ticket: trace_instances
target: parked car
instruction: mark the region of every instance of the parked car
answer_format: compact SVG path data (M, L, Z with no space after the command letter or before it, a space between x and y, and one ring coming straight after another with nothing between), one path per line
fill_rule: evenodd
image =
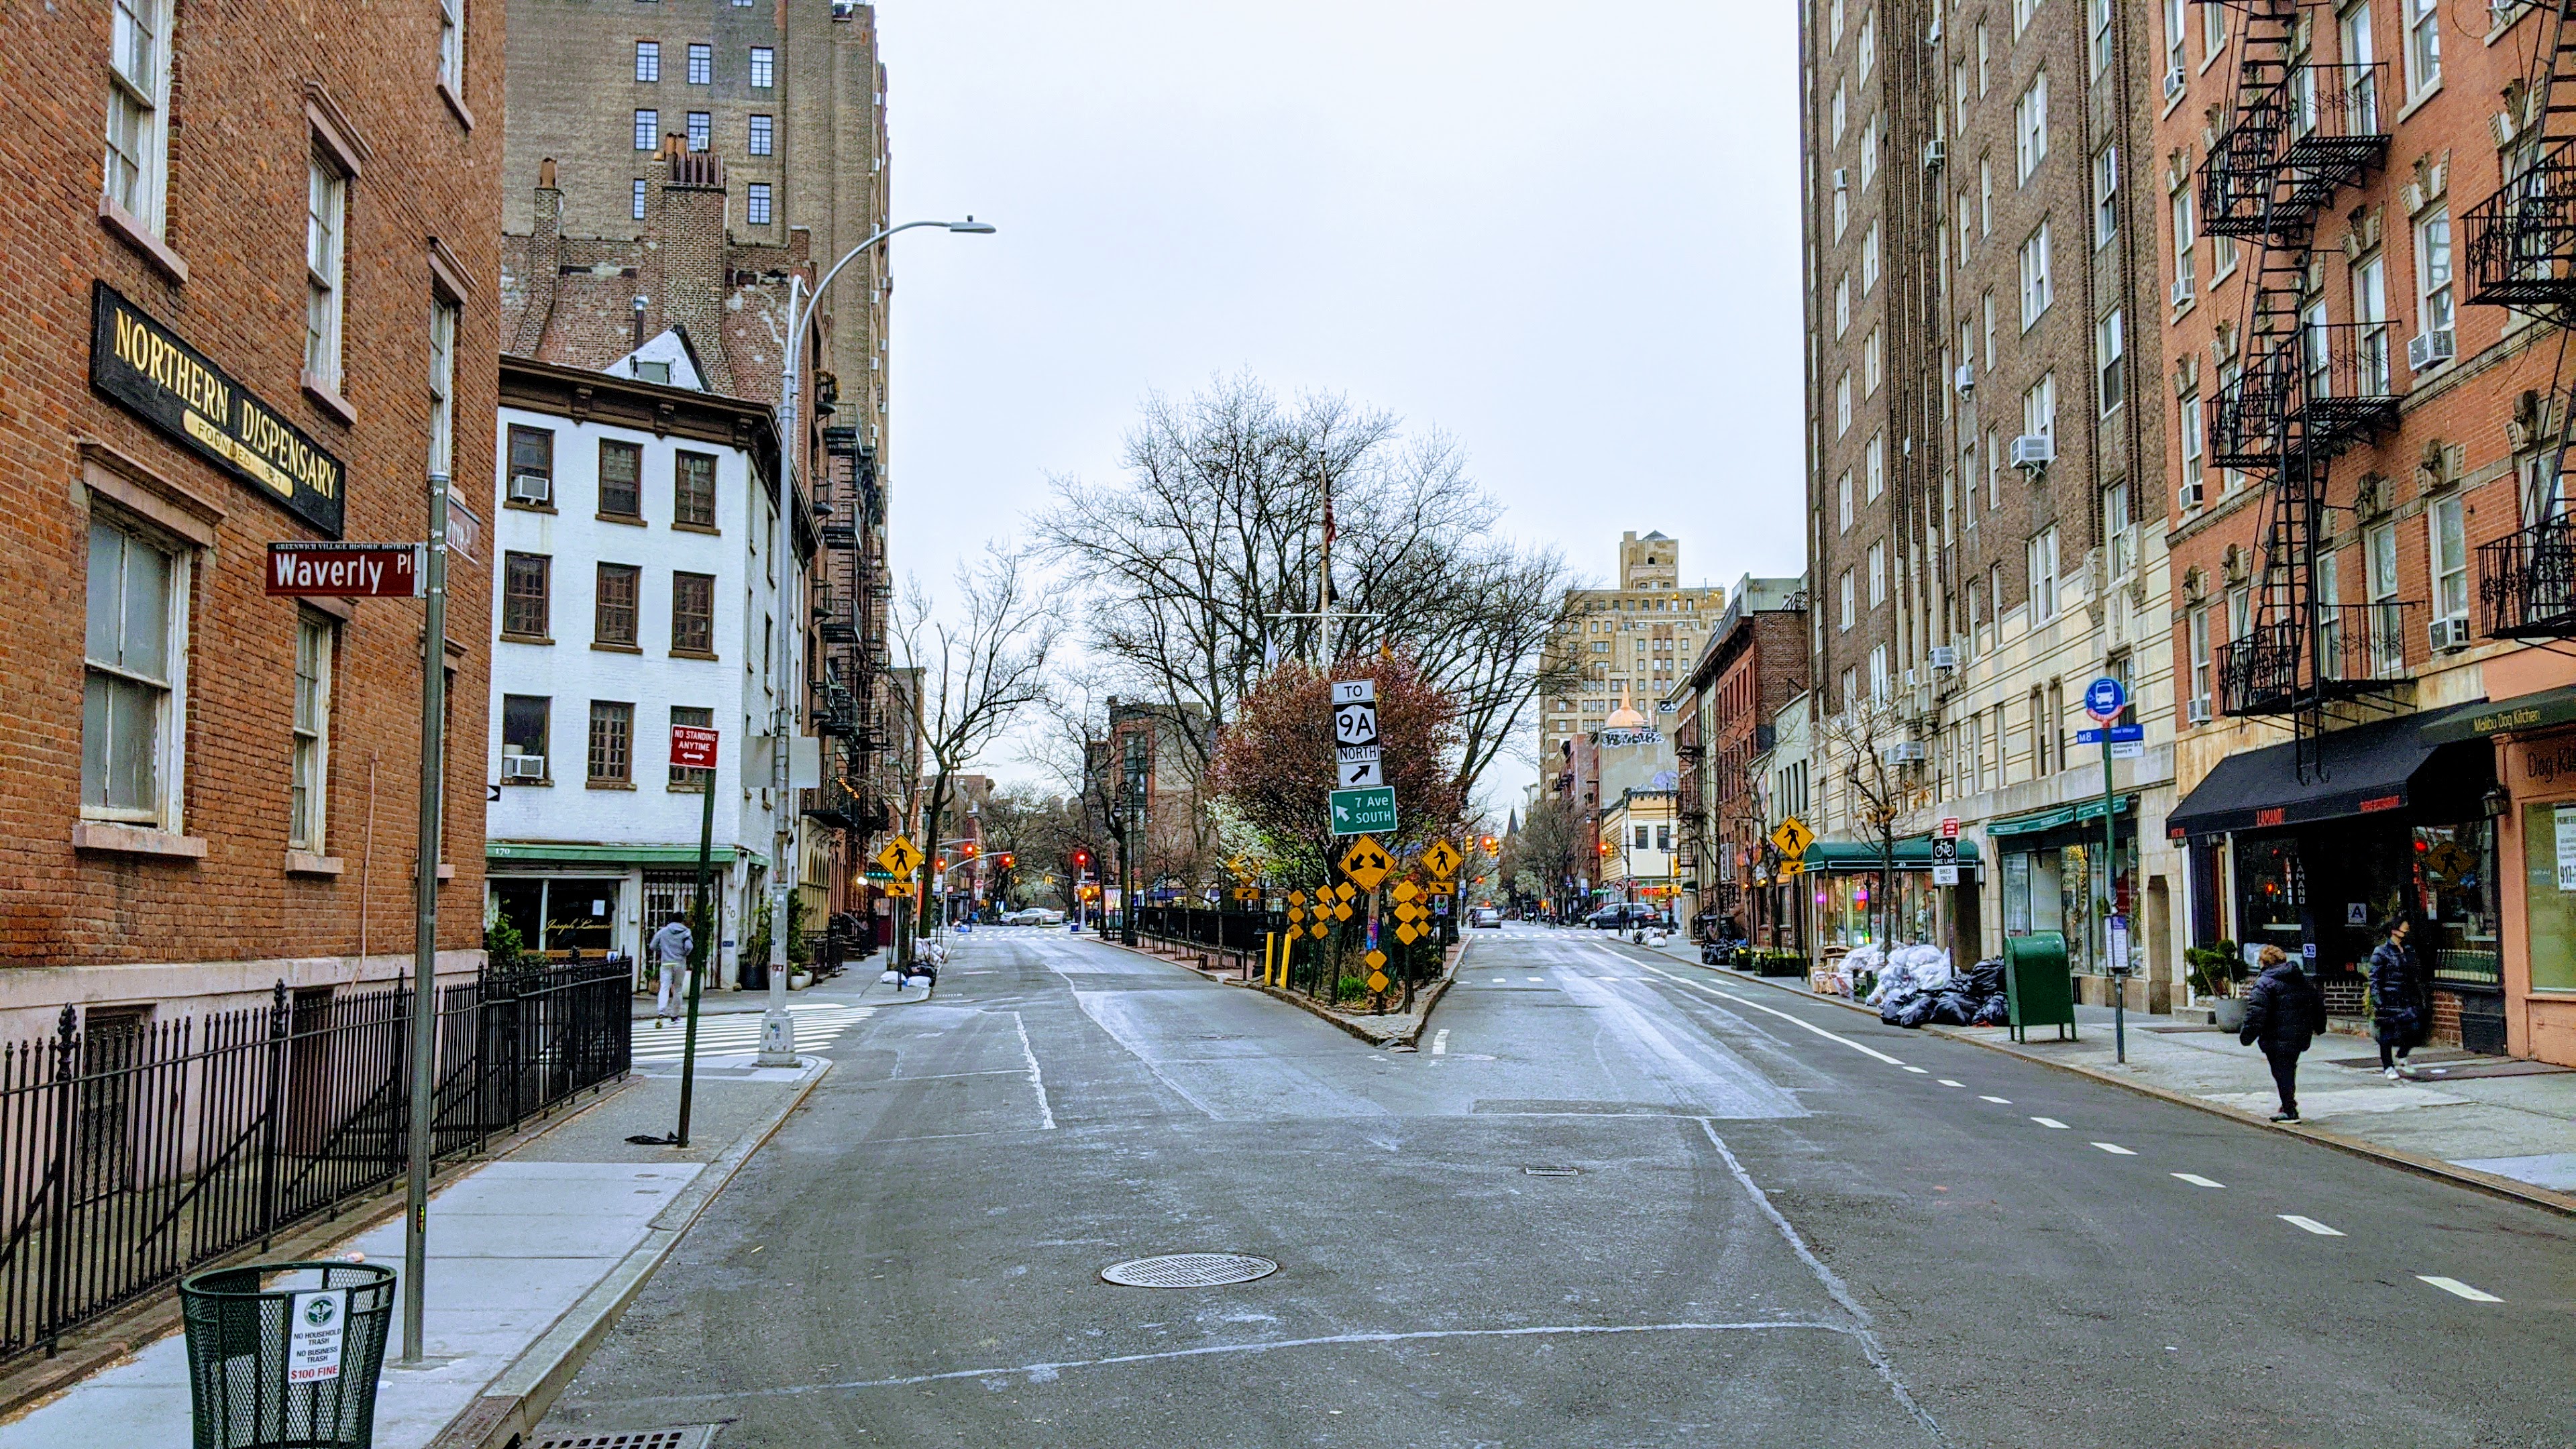
M1062 923L1062 912L1036 907L1024 907L1003 913L998 919L1002 925L1041 925Z
M1622 931L1652 925L1662 919L1656 906L1641 904L1626 904L1605 907L1595 911L1586 918L1586 923L1594 930Z
M1470 927L1475 928L1490 928L1499 929L1502 923L1502 912L1497 908L1489 905L1473 907L1470 913Z

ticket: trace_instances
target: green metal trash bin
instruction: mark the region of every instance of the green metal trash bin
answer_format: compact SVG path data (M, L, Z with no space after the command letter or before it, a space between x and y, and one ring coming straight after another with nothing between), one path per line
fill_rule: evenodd
M2073 1038L2076 1025L2072 985L2063 934L2057 932L2038 932L2005 938L2004 961L2011 1039L2024 1042L2031 1026L2060 1027L2059 1039Z
M396 1296L396 1272L390 1267L341 1261L296 1261L210 1270L183 1279L180 1289L190 1372L195 1449L370 1449L376 1394Z

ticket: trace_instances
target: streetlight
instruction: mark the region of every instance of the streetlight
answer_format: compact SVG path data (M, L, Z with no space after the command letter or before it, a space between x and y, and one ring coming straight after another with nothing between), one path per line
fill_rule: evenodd
M795 1066L793 1020L786 1008L787 942L790 893L794 888L788 754L794 721L795 650L775 649L775 699L772 715L773 862L768 1005L764 1015L758 1065ZM788 327L783 352L779 418L781 452L779 506L774 512L770 543L775 588L773 616L782 629L789 618L793 570L786 564L791 536L789 514L798 449L802 345L822 294L852 260L901 231L934 226L958 233L988 235L998 229L969 215L962 221L916 221L885 228L848 250L820 279L800 310L801 276L791 277Z

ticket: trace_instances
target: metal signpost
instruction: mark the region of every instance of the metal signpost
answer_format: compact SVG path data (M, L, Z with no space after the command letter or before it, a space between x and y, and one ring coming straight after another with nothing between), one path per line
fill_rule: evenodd
M2083 733L2097 736L2102 746L2104 851L2103 858L2104 907L2109 929L2106 933L2114 1011L2116 1061L2125 1063L2125 986L2129 971L2126 919L2116 913L2117 895L2116 802L2114 763L2120 743L2132 744L2131 755L2142 748L2142 726L2117 726L2113 724L2129 703L2125 687L2116 679L2105 675L2089 683L2084 694L2085 709L2103 728ZM2131 737L2126 741L2115 738L2126 731Z
M695 1052L699 1027L701 983L715 932L709 898L712 830L716 794L715 773L720 735L713 727L671 726L670 763L676 768L705 769L700 846L690 916L691 944L685 998L684 1052L678 1115L673 1146L688 1147L693 1095Z

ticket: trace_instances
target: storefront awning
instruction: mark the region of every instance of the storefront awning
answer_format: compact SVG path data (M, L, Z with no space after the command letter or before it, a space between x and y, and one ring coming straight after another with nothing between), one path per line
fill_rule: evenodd
M2429 744L2439 744L2492 737L2496 735L2547 728L2576 721L2576 686L2565 686L2448 713L2438 721L2422 725L2422 736Z
M2444 746L2430 737L2437 726L2487 707L2482 702L2384 720L2326 734L2313 743L2314 762L2302 778L2295 742L2227 756L2168 816L2167 831L2175 839L2289 825L2406 809L2423 791L2423 776Z
M2050 810L1993 822L1986 827L1988 837L2001 837L2041 832L2087 821L2097 822L2103 818L2104 800L2096 796ZM2114 813L2125 817L2134 811L2137 799L2135 794L2118 796Z
M696 845L630 845L552 842L490 841L486 847L487 862L575 864L656 867L694 866L700 856ZM738 856L754 867L766 870L766 854L739 850L735 847L718 847L713 854L713 863L719 870Z
M1801 860L1808 873L1858 873L1879 871L1884 863L1880 844L1873 842L1819 840L1812 843ZM1929 870L1932 864L1930 836L1919 836L1895 841L1893 863L1899 871ZM1978 865L1979 857L1975 841L1963 838L1958 841L1958 864L1970 867Z

